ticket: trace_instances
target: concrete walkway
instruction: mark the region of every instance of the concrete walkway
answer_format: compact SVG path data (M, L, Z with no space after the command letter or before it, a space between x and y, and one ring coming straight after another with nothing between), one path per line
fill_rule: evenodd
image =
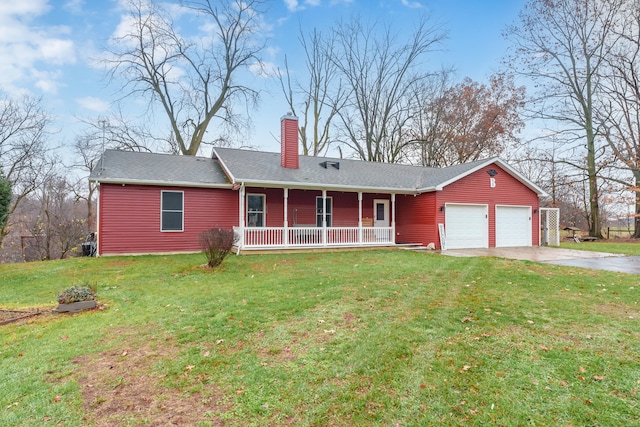
M627 256L619 254L566 249L550 247L519 247L515 248L460 249L441 251L443 255L464 257L473 256L489 256L502 258L533 261L560 265L603 270L635 274L640 274L640 256Z
M521 247L499 248L465 249L458 249L442 251L442 255L457 256L488 256L511 259L526 260L541 262L551 261L581 259L582 258L599 258L620 257L624 255L608 253L567 249L542 246L544 247Z

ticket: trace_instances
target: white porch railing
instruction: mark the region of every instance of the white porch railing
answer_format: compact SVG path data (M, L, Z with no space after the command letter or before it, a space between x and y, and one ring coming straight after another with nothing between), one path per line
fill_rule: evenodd
M302 247L345 247L387 245L394 244L393 227L329 227L325 228L319 227L264 227L246 227L242 229L238 227L233 227L236 233L237 245L240 249L278 249Z

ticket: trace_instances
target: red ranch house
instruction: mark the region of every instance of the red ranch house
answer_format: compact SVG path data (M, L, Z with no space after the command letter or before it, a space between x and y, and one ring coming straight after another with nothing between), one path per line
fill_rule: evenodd
M495 158L444 168L431 168L298 155L297 122L296 117L284 116L281 123L281 153L274 153L222 148L215 148L212 158L167 155L107 150L89 178L99 184L98 225L98 255L190 252L199 251L198 235L201 231L214 227L232 227L237 231L237 250L377 246L387 246L405 243L426 245L432 243L441 249L528 246L539 244L539 198L544 192L500 159Z

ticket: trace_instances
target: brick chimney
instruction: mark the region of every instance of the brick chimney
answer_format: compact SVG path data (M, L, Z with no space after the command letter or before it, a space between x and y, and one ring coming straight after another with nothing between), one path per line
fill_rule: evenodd
M298 145L298 118L289 112L281 118L281 166L287 168L293 168L295 169L299 168Z

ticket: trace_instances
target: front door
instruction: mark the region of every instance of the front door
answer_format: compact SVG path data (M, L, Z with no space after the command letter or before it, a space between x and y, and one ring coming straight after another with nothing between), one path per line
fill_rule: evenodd
M390 227L389 210L389 200L385 200L375 199L374 202L374 227Z
M374 227L390 227L389 210L389 200L375 199L374 202ZM376 240L379 241L387 241L389 238L388 234L388 230L375 230Z

